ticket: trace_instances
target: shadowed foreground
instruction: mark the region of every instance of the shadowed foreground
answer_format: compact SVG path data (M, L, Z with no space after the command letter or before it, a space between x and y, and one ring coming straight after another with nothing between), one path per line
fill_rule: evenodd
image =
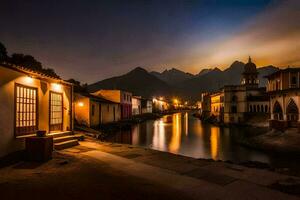
M264 170L252 169L221 162L215 162L203 160L199 160L141 148L125 145L102 143L97 143L93 141L85 141L79 146L55 153L54 159L44 164L27 163L22 162L12 166L0 169L0 185L1 199L28 199L32 200L39 199L202 199L299 199L295 196L289 195L269 188L269 186L279 180L290 178L290 177Z

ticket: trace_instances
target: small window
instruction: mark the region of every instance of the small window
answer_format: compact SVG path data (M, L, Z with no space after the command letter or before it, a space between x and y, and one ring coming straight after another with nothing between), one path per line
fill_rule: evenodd
M237 107L235 106L231 106L231 112L233 113L237 113Z
M268 113L268 107L269 106L265 105L265 112Z
M93 117L95 114L95 105L92 105L91 113Z
M296 76L292 76L291 79L291 83L292 85L296 85L297 83L297 77Z
M248 111L253 112L252 109L252 105L250 105L249 108L250 110Z

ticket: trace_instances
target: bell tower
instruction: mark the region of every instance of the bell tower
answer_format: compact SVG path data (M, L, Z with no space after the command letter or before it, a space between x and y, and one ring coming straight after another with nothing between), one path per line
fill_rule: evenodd
M242 79L241 84L244 85L254 87L258 87L259 82L258 77L258 73L256 65L252 62L250 55L248 61L248 62L244 67L244 72L242 74Z

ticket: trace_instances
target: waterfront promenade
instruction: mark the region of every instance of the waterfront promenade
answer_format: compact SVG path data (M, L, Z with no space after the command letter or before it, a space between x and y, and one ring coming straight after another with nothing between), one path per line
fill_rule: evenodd
M272 187L276 182L298 178L285 175L266 170L246 167L223 162L195 159L123 144L104 143L91 139L87 139L78 146L55 153L52 160L43 164L21 162L14 165L0 169L0 191L3 199L119 199L241 199L300 199L296 196L280 192Z

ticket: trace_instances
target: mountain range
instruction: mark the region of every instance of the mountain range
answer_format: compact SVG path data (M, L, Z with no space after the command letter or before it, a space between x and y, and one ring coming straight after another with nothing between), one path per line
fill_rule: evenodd
M93 92L102 89L118 89L130 91L135 95L137 95L149 98L153 96L165 96L169 97L178 96L188 100L195 100L199 99L202 92L209 92L216 91L225 85L233 85L240 84L242 72L244 71L244 63L239 61L234 61L226 70L220 70L219 68L205 69L201 70L199 73L194 75L189 73L184 72L175 68L161 72L154 71L150 72L140 67L138 67L123 75L106 79L92 84L88 86L88 91ZM260 85L261 87L265 86L267 80L263 77L278 70L278 68L271 65L258 68Z

